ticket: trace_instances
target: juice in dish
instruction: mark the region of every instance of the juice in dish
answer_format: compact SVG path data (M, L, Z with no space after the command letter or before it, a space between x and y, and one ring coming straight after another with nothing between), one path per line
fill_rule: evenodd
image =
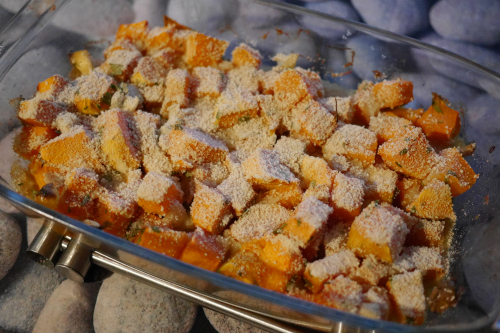
M454 143L460 129L460 115L439 95L429 96L429 109L412 110L403 106L413 100L413 85L410 81L395 80L376 83L364 81L350 97L332 96L318 73L294 66L298 55L278 55L278 64L270 70L261 69L262 58L258 50L242 43L233 50L230 61L223 58L229 43L192 30L166 17L164 27L150 28L147 21L120 26L115 41L104 52L105 61L94 69L88 52L80 51L71 56L73 81L57 74L39 83L34 97L20 103L18 115L24 126L15 139L14 150L29 163L26 169L14 164L11 174L18 192L64 214L158 252L225 275L272 290L367 317L417 325L425 322L426 298L432 299L431 308L441 312L454 304L449 265L448 247L455 217L452 198L467 191L478 178Z

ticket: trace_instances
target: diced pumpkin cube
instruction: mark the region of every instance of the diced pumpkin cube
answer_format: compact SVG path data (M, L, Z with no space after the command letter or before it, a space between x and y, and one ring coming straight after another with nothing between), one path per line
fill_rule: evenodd
M232 217L231 206L229 201L218 189L211 188L196 180L195 181L195 185L196 187L193 202L191 206L191 213L194 224L211 233L215 234L219 234L223 231L230 221Z
M346 249L346 245L349 233L350 227L353 222L338 222L333 225L324 236L323 243L325 250L325 255L328 256Z
M230 233L233 238L239 242L243 243L248 242L254 239L260 238L265 235L272 232L277 229L291 217L292 213L280 205L276 204L257 204L252 206L234 223L230 226Z
M363 296L363 303L359 307L358 314L368 318L386 320L389 318L390 311L391 309L391 305L388 293L386 289L382 287L375 287L370 288Z
M254 185L252 186L262 189L272 189L280 185L284 185L292 183L298 183L299 181L288 168L280 163L278 154L274 151L263 149L258 149L241 164L244 171L246 179Z
M201 131L182 126L181 128L172 130L168 134L160 136L160 145L163 150L168 153L171 157L184 160L185 161L197 165L204 163L224 162L229 152L224 143Z
M33 126L50 127L52 128L57 115L67 110L66 108L60 104L51 101L40 99L30 99L20 103L20 107L18 113L18 117L24 124Z
M65 78L61 76L56 74L43 81L38 83L37 88L37 92L45 94L43 95L48 95L54 98L61 92L68 83L68 82Z
M331 202L334 212L332 218L337 221L351 221L361 213L361 208L363 204L365 195L364 184L362 180L339 173L335 178L331 198Z
M460 133L460 117L459 112L449 107L446 102L437 94L433 93L433 97L432 104L420 118L417 122L417 126L421 127L428 139L432 142L439 144L447 144L452 139Z
M419 217L423 218L436 220L448 218L454 221L456 220L456 216L453 210L452 197L450 187L442 181L437 179L433 179L425 186L413 203L409 205L411 213Z
M290 69L281 73L275 80L274 91L274 95L279 107L286 111L291 109L304 99L313 97L318 95L317 89L312 85L304 74L294 69Z
M397 173L391 170L382 165L378 164L376 165L371 165L364 169L357 166L352 166L349 170L347 174L360 179L364 181L365 189L365 201L369 202L378 200L380 202L392 203L396 189L396 184L398 177Z
M272 95L257 95L256 98L259 105L259 111L260 115L264 118L266 124L271 134L274 134L280 123L282 115L279 111L278 107Z
M306 267L303 278L308 289L315 293L320 292L323 288L325 282L334 279L342 274L346 275L355 269L359 266L359 261L353 253L349 250L344 250L334 254L307 264Z
M387 285L391 298L395 305L394 313L398 322L408 324L420 325L424 322L425 316L425 301L424 288L422 280L421 272L417 270L413 272L400 274L391 277Z
M319 74L315 71L309 69L305 69L300 67L296 67L295 70L304 75L307 80L309 85L312 87L313 91L312 97L315 99L319 99L324 97L323 81L322 80Z
M107 59L113 52L118 50L131 51L139 51L135 45L128 40L124 39L120 40L117 40L107 47L105 51L104 52L104 58Z
M291 238L303 249L307 247L307 245L324 233L329 215L332 213L333 209L316 198L310 197L304 200L297 208L293 217L278 228L274 233L282 233Z
M110 108L112 96L117 91L116 81L112 78L104 74L95 71L90 75L88 75L81 85L79 90L75 97L75 105L78 111L85 114L96 115L100 114L102 111ZM121 52L120 50L115 52Z
M301 173L303 182L306 187L322 185L326 185L331 190L335 176L338 172L333 171L328 165L328 164L324 159L307 155L302 158L301 163Z
M222 274L250 284L260 285L264 276L266 275L268 269L264 263L259 258L258 254L248 251L241 251L224 263L222 265L217 271Z
M353 122L362 125L368 125L371 117L375 117L379 114L380 110L380 103L373 92L374 84L368 81L364 81L360 83L356 92L353 97Z
M258 70L259 90L262 94L274 95L274 90L275 82L278 77L280 73L276 71L268 71Z
M147 50L147 54L151 55L162 49L169 48L176 51L176 52L181 53L186 50L186 44L188 36L193 32L187 29L178 29L174 24L169 24L168 26L162 27L156 27L151 30L148 34L145 42Z
M65 182L65 186L61 195L56 209L62 213L79 220L83 220L92 217L95 207L95 192L99 187L97 175L90 169L76 168L66 175Z
M437 220L430 220L420 219L410 230L405 242L405 246L418 246L437 247L441 247L445 245L447 241L446 236L446 225L445 221Z
M237 216L241 216L244 212L250 205L256 194L249 182L247 182L241 169L235 169L217 188L230 202L235 211Z
M133 200L122 197L120 194L113 191L110 191L104 188L99 188L97 194L97 199L96 210L94 214L93 219L100 224L102 230L117 236L120 237L124 237L134 215L137 210L137 203Z
M227 71L227 89L240 89L251 93L255 95L259 94L259 82L260 76L258 70L253 67L249 66L239 67L233 68Z
M322 184L322 185L311 186L304 192L303 197L304 199L309 197L313 197L327 204L331 203L330 202L331 192L327 185L326 184Z
M193 86L193 92L196 97L203 97L207 96L214 97L218 97L221 93L224 88L224 74L219 70L215 68L211 67L195 67L192 71L192 75L194 79Z
M364 209L359 216L355 218L350 230L347 245L348 248L361 257L366 257L371 254L384 262L391 263L397 258L403 246L406 237L409 231L405 222L401 215L388 208L388 206L382 205L372 202L369 206Z
M393 170L414 178L423 179L430 173L437 161L437 155L420 129L416 128L410 128L400 134L404 134L386 142L379 147L378 152L387 166Z
M93 170L89 169L81 168L76 168L69 172L66 177L65 181L65 185L68 190L75 192L79 192L85 195L93 193L99 186L97 174Z
M164 48L152 54L151 57L165 69L170 71L174 67L178 57L178 54L173 49L169 48Z
M232 62L236 67L245 66L251 66L257 69L261 66L262 57L257 49L256 50L246 44L242 43L232 51Z
M371 117L370 122L369 129L377 134L378 143L381 144L400 135L400 133L410 126L413 126L411 121L406 119L395 116L392 112L384 112L375 117Z
M170 206L176 201L182 202L183 197L183 193L178 184L177 184L170 178L160 173L152 171L152 172L147 173L140 185L137 192L137 201L140 207L142 207L146 212L156 214L161 216L166 214L169 210Z
M323 147L323 155L326 160L330 160L335 155L341 155L353 162L357 162L366 167L369 165L374 164L377 150L377 138L376 134L369 130L360 126L347 124L336 130Z
M163 85L165 77L167 76L167 71L156 60L149 56L141 58L134 69L134 73L130 79L132 83L139 87L152 86Z
M132 75L135 67L137 66L139 59L141 59L141 54L136 50L116 50L111 52L104 63L101 66L102 70L108 75L113 77L119 81L128 81Z
M74 52L70 56L70 61L73 67L71 74L71 76L76 77L87 75L91 74L93 70L93 66L91 58L89 52L86 50L82 50Z
M337 122L335 118L329 111L316 101L311 99L306 99L298 104L292 112L294 114L298 114L297 118L299 125L298 134L304 137L313 144L317 146L323 145L332 134L337 125ZM292 130L296 131L294 126Z
M282 271L273 267L266 266L265 273L261 275L261 279L259 285L264 288L283 293L287 292L287 287L290 283L297 275L285 272Z
M60 178L60 175L64 180L63 171L57 167L51 166L37 158L34 158L28 167L29 172L33 177L33 179L38 186L38 190L39 190L49 183L51 183L54 178Z
M397 80L391 80L389 81L385 80L382 82L375 84L373 88L373 93L378 100L380 104L380 108L394 108L408 103L413 100L413 83L410 81L404 81L399 79Z
M362 287L356 282L342 275L341 275L325 284L323 291L314 297L315 302L341 310L349 312L355 312L361 304L363 299Z
M43 127L37 126L33 127L27 126L23 126L22 130L15 136L13 148L15 152L25 158L30 160L35 157L38 153L40 147L52 139L59 135L55 131L48 127Z
M267 265L278 270L290 275L290 277L295 274L297 274L303 270L304 266L304 260L302 257L298 244L289 238L283 235L271 235L273 234L265 236L259 240L263 245L262 250L259 254L259 258Z
M453 148L444 149L439 153L440 157L439 161L424 181L424 185L433 179L437 179L443 181L450 186L452 196L457 196L468 190L477 180L478 176L467 162L462 156L458 149L453 147Z
M181 257L183 251L190 240L190 235L181 231L175 231L170 229L157 227L146 227L140 231L141 234L137 240L138 244L152 250L177 259Z
M225 90L218 99L214 109L214 121L218 127L223 129L231 127L239 123L245 122L258 116L259 112L259 106L255 97L250 92L235 88L233 89Z
M190 89L191 81L190 77L187 71L180 69L176 69L169 71L166 80L165 98L162 107L162 115L168 115L167 109L171 106L175 104L179 105L180 108L184 108L188 106L189 102Z
M149 25L148 21L142 21L136 23L128 24L124 24L120 25L117 31L116 36L116 40L120 40L124 39L128 40L134 44L140 51L146 50L146 39L149 32Z
M63 134L43 145L40 149L40 156L45 162L58 167L64 168L64 167L73 169L74 168L83 167L92 169L96 171L103 171L103 166L100 161L98 154L90 137L84 129L81 127L70 132Z
M427 284L431 283L436 284L439 280L443 278L446 272L444 259L440 253L441 249L434 247L414 246L404 248L398 260L407 260L413 264L417 270L421 272L423 280Z
M281 163L291 169L295 174L300 174L300 171L303 157L306 156L305 149L306 151L306 144L300 140L285 136L282 136L276 143L274 146L274 151L278 152L280 164Z
M401 208L407 211L411 211L409 205L414 202L420 193L423 187L422 185L422 181L418 179L412 178L406 178L406 177L401 180L398 180L396 184L399 192L397 196L397 200Z
M141 166L140 162L141 158L139 149L140 145L137 139L136 132L134 128L132 117L127 112L117 109L113 109L102 113L96 120L96 128L101 133L101 148L108 163L112 168L124 174Z
M302 189L298 183L292 183L280 185L266 192L262 192L260 198L258 202L268 204L278 204L288 209L292 209L298 205L299 205L302 200Z
M229 44L229 42L221 40L196 32L189 35L186 42L186 63L193 67L202 66L209 66L213 67L222 61L222 58Z
M216 271L224 260L228 249L222 237L209 234L199 228L192 234L191 240L187 244L180 258L183 261L200 267L212 271Z
M417 124L417 122L424 113L424 109L421 108L417 109L404 108L400 107L401 108L395 108L390 110L391 113L397 116L408 120L412 122L413 126Z
M350 278L362 285L369 285L376 286L380 284L385 284L390 273L390 266L380 261L374 256L368 256L362 263L350 276Z

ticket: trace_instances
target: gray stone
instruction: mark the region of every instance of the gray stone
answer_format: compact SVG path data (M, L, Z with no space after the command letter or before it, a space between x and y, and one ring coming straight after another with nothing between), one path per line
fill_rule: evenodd
M499 101L496 99L488 95L482 95L469 101L467 109L465 113L467 124L482 132L484 134L493 134L500 135L500 122Z
M211 310L204 308L205 314L209 321L216 330L220 333L265 333L266 331L260 329L232 318Z
M403 35L410 35L425 29L429 24L428 13L429 5L429 1L425 0L351 0L352 4L358 11L366 23L373 26Z
M492 45L500 43L500 25L498 21L500 17L500 2L493 0L439 0L431 9L429 15L431 25L438 34L445 38L485 45Z
M322 37L330 39L338 39L345 35L345 36L349 36L353 34L354 30L343 25L329 21L329 20L309 15L303 15L299 17L299 21L303 24L306 29L309 29L315 32ZM359 21L360 19L356 11L350 4L339 1L328 1L326 2L310 2L305 4L305 8L331 15L354 21Z
M10 270L16 261L21 247L22 237L21 229L17 221L9 215L3 212L0 212L0 280L4 278Z
M423 36L422 41L429 43L455 53L461 56L474 61L497 72L500 72L500 54L487 48L467 43L448 40L442 38L434 33ZM479 87L478 78L469 68L437 55L433 55L427 54L428 61L436 71L461 82ZM413 51L415 57L427 57L419 49Z
M409 54L406 49L396 44L385 42L368 35L358 35L348 40L346 46L345 55L346 59L351 59L352 51L356 51L352 69L361 79L370 80L374 80L375 75L373 71L379 71L383 76L388 77L396 73L405 72L408 65Z
M243 20L248 26L253 28L260 27L272 27L273 24L281 20L288 14L284 11L249 1L244 1L240 3L239 10L239 15L238 20ZM282 0L277 0L280 2L285 2Z
M93 314L100 283L90 283L82 284L69 280L65 280L56 288L46 303L39 317L33 330L33 333L43 333L47 332L58 333L70 333L74 332L85 333L93 333Z
M196 1L173 0L169 2L167 10L167 15L178 22L182 24L205 33L213 33L225 27L229 23L233 13L237 13L238 9L238 3L231 0L218 0Z
M21 253L13 268L5 278L0 281L0 326L9 331L28 333L32 332L38 317L48 299L54 290L64 279L55 270L42 266L28 258L24 252L26 245L23 245Z
M447 78L441 75L431 74L425 73L421 74L413 73L406 73L402 74L398 74L393 77L394 79L399 78L413 82L413 91L414 101L409 104L408 107L417 108L422 108L426 109L431 105L432 99L432 91L442 96L454 104L457 108L465 106L467 102L479 95L480 91L472 87Z
M18 132L22 129L20 128L16 128L11 132L6 134L6 135L0 142L0 150L2 153L2 157L0 160L0 176L8 185L12 186L11 175L10 175L12 164L20 157L13 151L13 141ZM3 211L7 212L6 210Z
M189 332L194 322L198 306L122 276L115 274L104 281L99 292L94 312L94 328L96 333L129 332L169 332L176 333Z
M138 22L146 20L148 21L151 27L164 26L163 17L160 13L165 13L166 11L167 1L161 0L138 0L133 2L133 8L135 15L134 21Z

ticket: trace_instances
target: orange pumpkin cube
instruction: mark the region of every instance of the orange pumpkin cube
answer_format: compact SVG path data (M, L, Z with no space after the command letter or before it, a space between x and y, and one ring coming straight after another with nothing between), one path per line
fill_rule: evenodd
M417 122L424 113L424 109L420 108L418 109L414 109L399 107L401 108L395 108L390 110L391 113L397 116L408 120L412 122L412 124L416 126Z
M253 118L257 117L259 113L259 106L256 97L249 92L236 88L224 90L218 99L214 109L214 122L219 128L223 129L232 127L237 124L246 122Z
M433 142L439 144L446 144L460 132L460 117L459 112L449 107L446 102L437 94L433 93L433 97L432 104L420 118L417 122L417 126L421 127L428 139Z
M140 231L140 235L137 240L137 244L138 244L152 250L177 259L181 257L183 251L190 240L190 235L185 232L179 231L175 231L170 229L158 227L146 227Z
M137 199L138 205L144 209L148 213L156 214L161 216L166 214L169 210L170 206L174 204L174 202L178 201L182 202L183 197L183 193L179 185L170 178L158 172L153 171L146 174L137 191Z
M413 178L405 178L397 181L396 183L399 192L397 196L397 200L399 205L403 210L409 211L411 207L408 206L415 201L418 196L423 188L421 180Z
M47 100L34 98L34 99L27 100L20 103L20 107L18 113L18 117L24 124L34 126L49 127L53 128L53 123L58 115L63 112L67 110L65 107L58 103Z
M230 202L232 206L235 211L237 216L241 216L251 203L254 198L256 194L249 182L247 182L241 169L237 169L230 173L230 174L217 188Z
M220 40L200 33L194 32L187 37L186 44L186 63L192 67L203 66L209 66L213 67L222 61L222 58L229 44L227 41Z
M95 174L91 169L77 168L66 175L65 186L61 195L56 209L62 213L79 220L83 220L92 217L95 207L95 192L99 186L97 174Z
M306 187L322 185L326 185L330 189L332 188L335 177L338 172L331 169L328 164L324 159L307 155L302 158L301 163L301 174L303 182Z
M58 133L48 127L43 127L37 126L33 127L27 126L23 126L22 130L15 136L13 148L16 153L20 155L26 159L30 160L35 157L38 153L40 147L52 139L58 136Z
M413 100L413 83L410 81L404 81L400 79L396 80L391 80L389 81L385 80L382 82L375 84L373 88L373 93L379 102L380 108L394 108L408 103Z
M97 198L96 209L93 216L93 220L100 224L102 230L117 236L120 237L124 237L133 218L137 210L137 203L133 200L125 198L118 193L101 187L98 190L96 194Z
M135 67L137 66L139 59L141 59L141 53L135 49L131 50L122 49L118 49L111 52L106 59L106 60L100 67L103 71L103 72L119 81L128 81L132 75Z
M419 217L423 218L436 220L448 218L454 221L456 220L456 216L453 210L452 198L450 186L437 179L433 179L425 186L413 203L409 205L411 213Z
M220 96L221 93L224 88L225 84L224 79L224 74L218 69L211 67L195 67L192 72L193 79L193 92L194 96L199 97L206 97L204 96L216 97Z
M108 46L104 52L104 58L106 59L115 51L119 50L130 51L134 51L139 52L139 51L135 45L128 40L124 39L126 40L117 40L114 42L109 46Z
M413 127L412 122L404 118L397 117L391 112L380 113L377 117L371 117L370 122L369 129L377 134L378 143L381 144L402 134L399 134L410 126Z
M405 246L415 246L438 247L443 247L447 243L446 226L446 222L439 220L431 220L419 219L419 221L413 225L407 237L405 242Z
M259 240L263 245L262 250L259 255L260 260L270 267L276 269L289 275L290 277L302 271L304 267L304 261L297 243L284 235L274 235L270 234L265 236Z
M292 111L293 114L298 114L298 132L294 125L291 130L294 131L305 138L313 144L317 146L323 145L329 137L330 137L337 126L336 118L324 107L316 101L311 99L305 99L296 106Z
M298 205L299 205L302 200L303 195L303 191L298 183L292 183L288 184L283 184L276 187L268 191L262 193L258 202L268 204L278 204L288 209L292 209Z
M242 43L232 51L232 61L233 65L237 67L244 66L251 66L259 70L261 64L262 58L258 50L255 50L246 44Z
M212 271L216 271L222 263L224 261L228 248L222 237L209 234L204 231L200 228L197 228L181 255L180 260L200 267Z
M117 31L116 36L116 40L120 40L124 39L128 40L134 44L140 51L144 51L146 48L146 42L147 36L150 30L148 21L143 21L135 23L129 24L124 24L120 25Z
M46 185L52 182L56 178L60 178L64 180L63 171L57 167L51 166L47 163L44 162L37 158L34 158L28 167L29 172L33 177L33 179L38 186L38 190L39 190Z
M393 206L382 205L372 202L369 206L364 209L359 216L356 217L351 227L347 244L348 248L361 257L365 257L372 255L384 262L391 263L397 258L403 246L406 237L409 231L402 215L389 208Z
M165 97L163 102L161 114L168 117L168 108L176 103L180 108L184 108L188 106L190 93L191 79L187 71L180 69L174 69L169 72L167 76L166 81Z
M102 111L110 108L112 97L117 90L116 81L112 78L104 74L95 71L90 75L86 76L80 87L79 91L75 96L74 102L78 111L85 114L96 115L100 114ZM123 51L114 51L118 53Z
M423 324L425 317L425 301L424 288L420 271L417 271L395 275L390 278L387 285L392 301L395 306L394 311L395 319L401 323L419 325ZM411 303L408 302L408 299L412 299Z
M167 71L155 59L149 56L141 58L134 69L134 74L131 76L130 81L137 86L141 88L148 86L154 86L163 85L165 77L167 76Z
M169 48L179 53L183 53L186 49L186 43L188 36L193 32L186 29L179 29L174 25L170 24L164 27L156 27L151 30L147 35L145 42L147 51L147 54L151 55L162 49Z
M314 301L318 303L344 311L351 312L355 312L361 304L363 299L362 286L356 282L342 275L341 275L336 278L325 285L321 293L314 295Z
M380 261L374 256L369 256L364 259L362 263L350 276L351 279L357 282L362 285L369 285L376 286L380 284L385 284L390 273L390 265L387 264Z
M371 117L375 117L379 114L380 110L380 103L373 92L374 86L373 82L366 81L362 81L359 85L357 90L353 97L352 106L353 104L353 123L364 125L368 125Z
M218 190L207 186L195 179L195 190L194 199L191 206L191 214L194 224L213 234L220 234L229 223L233 216L229 200Z
M313 97L318 95L317 88L312 85L304 74L294 69L290 69L281 73L275 80L274 91L274 95L279 107L283 110L290 110L294 107L301 101L304 99Z
M361 208L363 204L365 194L364 181L354 177L350 177L340 173L338 173L335 178L331 198L331 204L334 210L331 218L336 221L351 221L361 213Z
M386 320L388 319L390 313L391 307L390 299L387 291L385 288L376 286L370 288L367 292L363 294L363 303L359 307L358 314L368 318Z
M50 99L57 97L57 96L65 87L68 83L68 82L65 78L61 76L56 74L43 81L38 83L37 88L38 93L42 93L51 97Z
M263 278L267 273L268 268L266 266L259 258L258 254L250 251L240 251L235 255L224 263L222 265L218 270L219 273L250 284L261 285Z

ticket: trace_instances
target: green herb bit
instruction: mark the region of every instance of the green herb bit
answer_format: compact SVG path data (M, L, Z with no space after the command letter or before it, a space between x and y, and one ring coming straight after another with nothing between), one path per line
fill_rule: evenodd
M238 123L239 121L240 123L249 121L251 119L249 115L246 115L238 119Z
M376 207L380 206L380 201L379 200L375 200L374 202L374 206Z
M396 162L395 163L398 167L402 168L402 165L400 163Z
M153 226L152 228L153 232L158 233L162 232L161 231L159 227L157 226Z
M191 172L190 171L186 171L184 174L187 178L191 178L193 176Z
M175 130L183 130L183 129L182 125L179 124L175 124L174 127Z
M115 84L111 84L110 87L115 90L118 90L117 86Z
M84 108L84 110L87 110L88 109L88 105L87 104Z
M399 152L400 155L404 155L408 153L408 150L409 149L405 148Z
M216 115L216 120L219 120L221 115L220 112L217 112Z
M113 96L110 92L106 92L101 99L101 102L107 105L111 105L112 96Z
M286 226L287 226L287 223L283 223L279 228L273 231L273 234L276 235L281 234Z
M297 226L300 226L302 222L301 219L297 219Z
M315 180L313 180L312 182L311 180L310 186L312 187L316 187L317 184Z
M410 208L410 213L415 214L416 214L416 206L412 206L411 210Z
M90 200L90 195L86 194L88 195L85 195L82 201L81 206L83 206L87 204Z
M303 110L306 111L311 107L311 104L310 104Z
M452 170L448 170L447 173L447 175L451 175L457 178L459 178L457 174L453 171Z
M431 147L427 147L426 149L427 153L429 153L433 150L432 149Z
M119 64L110 64L110 74L114 76L122 75L123 73L123 66Z
M18 183L18 186L23 186L25 184L23 183Z
M438 100L437 102L435 98L434 98L432 102L432 106L433 108L437 113L444 114L444 113L439 105Z

